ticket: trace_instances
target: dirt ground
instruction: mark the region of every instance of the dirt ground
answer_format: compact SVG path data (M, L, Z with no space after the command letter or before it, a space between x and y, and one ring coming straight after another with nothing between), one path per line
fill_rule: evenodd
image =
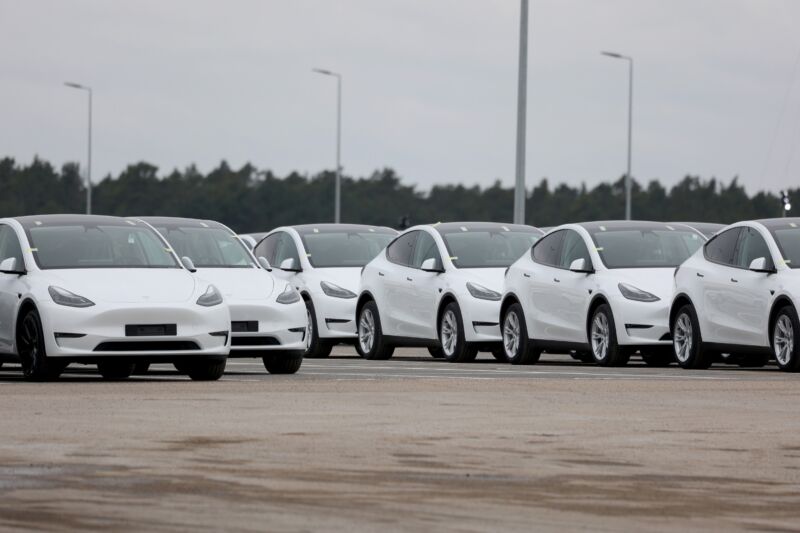
M83 375L46 385L1 379L3 430L0 439L0 530L67 530L418 531L579 530L798 530L800 524L800 387L795 379L696 380L678 379L626 379L602 376L598 368L598 378L474 379L446 378L346 379L319 374L195 383L179 378L108 383Z

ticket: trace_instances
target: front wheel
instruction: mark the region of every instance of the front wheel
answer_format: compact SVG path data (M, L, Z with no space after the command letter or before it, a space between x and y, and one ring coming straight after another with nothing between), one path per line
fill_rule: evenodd
M302 353L289 355L283 354L271 354L261 357L266 370L271 374L295 374L300 368L303 361L303 357Z
M444 358L444 354L441 347L428 347L427 349L429 353L432 357L437 359Z
M627 364L630 355L631 354L618 344L616 334L615 324L612 310L608 304L602 304L596 308L592 316L589 329L589 336L592 354L595 363L601 366L623 366Z
M800 355L797 344L794 342L795 332L800 332L800 325L797 313L793 306L787 305L779 311L772 328L772 345L776 360L778 365L781 370L789 372L797 372L800 368Z
M440 319L439 326L439 337L445 359L449 362L466 362L473 361L477 355L477 348L466 341L460 309L457 303L453 301L447 304Z
M685 369L706 369L710 367L714 359L713 354L703 347L699 323L693 305L687 304L679 310L672 325L673 350L679 366Z
M57 379L63 371L67 365L59 361L54 361L47 357L41 320L38 312L34 309L30 309L23 317L18 328L17 341L18 353L21 363L23 374L26 379L35 381Z
M370 360L383 360L391 358L395 348L386 344L382 331L378 309L374 301L368 301L360 310L357 317L357 331L358 336L356 346L357 351L362 358Z
M103 379L110 380L120 380L127 379L134 372L135 364L116 361L105 361L97 363L97 368Z
M523 311L520 303L513 303L506 311L502 319L501 325L502 329L503 351L506 361L514 365L521 364L533 364L539 361L541 351L535 348L528 335Z
M306 332L306 351L303 357L312 358L327 358L330 354L333 348L333 344L320 338L318 332L315 309L311 300L306 300L305 304L307 312L308 326Z
M217 360L201 360L189 361L180 365L184 369L186 374L194 381L215 381L221 378L224 373L226 366L227 359ZM176 363L176 369L178 366Z

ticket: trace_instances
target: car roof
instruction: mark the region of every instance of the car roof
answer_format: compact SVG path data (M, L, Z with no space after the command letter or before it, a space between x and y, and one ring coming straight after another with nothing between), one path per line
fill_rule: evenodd
M350 224L323 223L319 224L307 224L287 226L294 229L299 233L306 233L313 232L316 230L320 232L339 231L355 231L367 229L386 231L396 233L396 230L387 226L370 225L360 224Z
M489 230L504 229L508 231L529 231L532 229L539 232L544 233L542 230L533 226L498 222L448 222L444 223L437 223L428 225L441 233L447 233L461 231L465 228L468 230Z
M611 220L607 221L597 221L576 223L580 226L591 232L600 231L616 230L618 231L625 230L650 229L654 230L659 229L669 229L679 225L691 230L691 227L684 223L677 223L631 220Z
M43 215L31 215L15 217L9 217L18 222L23 226L27 228L35 226L58 226L81 225L91 224L92 225L123 226L130 225L128 219L122 217L103 215L73 214L47 214Z
M800 217L783 217L781 218L760 219L752 221L761 224L770 230L775 229L796 228L800 227Z
M175 227L206 228L217 228L229 230L224 224L211 220L194 219L190 218L154 216L146 216L144 217L130 217L140 219L155 227Z

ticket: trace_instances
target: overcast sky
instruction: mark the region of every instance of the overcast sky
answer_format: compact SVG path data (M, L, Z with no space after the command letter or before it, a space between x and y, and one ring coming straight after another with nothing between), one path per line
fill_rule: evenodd
M437 183L491 184L496 178L513 184L519 20L519 0L374 0L78 1L0 0L0 154L27 164L36 154L60 166L64 161L86 161L86 97L62 85L67 79L94 87L94 177L117 174L129 163L143 160L159 166L161 174L195 163L205 172L224 159L235 167L247 162L283 175L293 170L312 173L335 167L335 80L310 72L316 66L343 73L343 164L346 173L362 176L387 165L424 190ZM546 175L552 182L595 184L624 174L626 153L627 69L624 62L599 55L605 48L635 57L633 175L640 180L660 179L668 186L688 173L728 180L737 175L750 191L800 185L800 72L793 77L800 51L800 2L789 0L531 0L527 165L529 187Z

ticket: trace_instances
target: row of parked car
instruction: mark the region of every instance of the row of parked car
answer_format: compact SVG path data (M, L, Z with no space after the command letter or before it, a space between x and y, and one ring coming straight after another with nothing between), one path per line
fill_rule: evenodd
M432 356L458 362L473 360L481 350L511 364L535 363L542 353L571 353L577 360L619 366L637 352L648 365L665 365L675 361L687 368L703 368L718 360L748 365L764 365L772 355L783 370L799 368L793 333L800 328L793 302L797 290L793 265L800 265L800 230L796 218L746 222L724 228L720 225L619 221L572 224L551 228L493 223L451 223L416 226L400 234L391 228L361 225L325 224L282 227L263 234L238 235L218 222L168 217L127 218L81 215L44 215L0 219L0 361L19 360L26 378L54 379L71 363L96 364L103 377L119 380L156 362L169 362L193 379L212 380L221 377L228 357L260 357L270 373L295 373L305 357L327 357L336 343L354 343L361 357L386 360L397 346L426 346Z

